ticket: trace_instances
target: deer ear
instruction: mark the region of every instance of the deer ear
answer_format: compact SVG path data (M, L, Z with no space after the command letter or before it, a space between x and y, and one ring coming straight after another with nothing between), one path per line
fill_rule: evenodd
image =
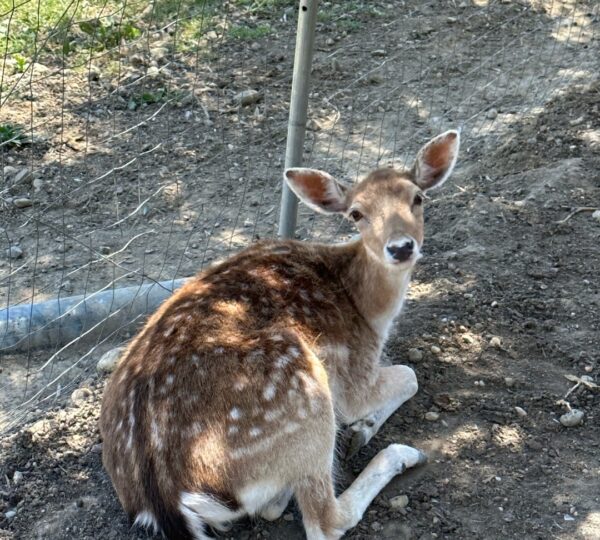
M453 130L444 133L432 139L422 147L418 154L412 169L413 181L424 191L441 186L449 177L455 165L457 159L460 142L460 136L459 131Z
M293 192L308 206L314 210L326 214L346 212L348 208L347 201L347 193L349 188L335 180L332 176L325 172L316 169L300 168L289 168L284 171L284 177Z

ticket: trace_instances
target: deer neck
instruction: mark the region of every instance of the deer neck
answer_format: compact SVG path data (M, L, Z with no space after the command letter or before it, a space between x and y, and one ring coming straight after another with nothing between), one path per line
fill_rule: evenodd
M411 274L411 269L397 270L381 263L368 250L361 239L341 246L344 253L345 264L341 264L341 280L358 310L371 327L385 340L395 317L400 313L407 292Z

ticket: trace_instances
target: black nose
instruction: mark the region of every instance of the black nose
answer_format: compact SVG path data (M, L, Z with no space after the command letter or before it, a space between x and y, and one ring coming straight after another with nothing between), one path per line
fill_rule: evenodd
M405 242L401 245L388 245L387 250L394 260L401 262L407 261L411 256L413 252L414 246L414 242L411 240Z

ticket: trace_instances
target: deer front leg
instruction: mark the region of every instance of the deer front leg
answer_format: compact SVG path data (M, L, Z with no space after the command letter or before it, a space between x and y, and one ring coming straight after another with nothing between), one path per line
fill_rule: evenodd
M373 394L367 396L361 405L361 418L350 425L350 441L346 457L351 457L363 446L367 444L391 415L405 402L417 393L418 387L416 376L413 370L407 366L396 365L387 367L382 367Z

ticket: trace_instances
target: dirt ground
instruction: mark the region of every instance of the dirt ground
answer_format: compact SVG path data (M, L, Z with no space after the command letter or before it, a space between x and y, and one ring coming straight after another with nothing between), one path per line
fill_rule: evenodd
M597 2L526 1L447 2L442 12L438 2L348 2L344 8L324 1L319 21L305 161L352 181L377 164L404 163L427 138L448 127L463 126L464 140L456 174L427 204L425 255L414 275L410 298L385 351L390 361L414 367L421 389L354 458L340 461L341 491L387 443L400 442L421 448L431 457L428 464L391 481L347 538L600 540L600 390L591 383L600 383L600 220L593 210L600 206L600 15ZM33 144L1 151L2 167L31 168L30 180L20 183L2 176L0 222L6 242L24 250L20 259L0 258L0 300L4 305L95 291L117 279L117 286L188 275L256 238L273 235L277 224L296 14L282 3L256 14L229 5L229 24L269 25L270 33L244 40L211 37L206 55L175 50L172 33L148 27L148 39L121 52L122 74L98 57L93 63L98 76L71 68L66 79L50 62L41 81L22 83L6 115L25 124L32 106L42 125ZM146 532L131 529L103 470L97 420L105 378L94 369L100 355L129 337L100 335L59 354L47 369L36 371L59 348L0 356L0 430L19 417L19 425L4 432L0 445L0 539L148 539ZM218 539L303 539L300 516L293 503L278 522L245 519ZM300 209L299 238L346 239L352 228ZM79 364L23 418L17 405L75 360ZM129 107L131 99L166 88L170 99ZM585 413L580 425L565 428L558 419L571 407ZM262 93L255 104L240 107L234 96L247 88ZM14 198L31 197L33 207L16 208ZM407 506L396 509L389 500L405 493ZM589 377L560 402L583 376ZM159 67L159 74L148 77L149 67Z

